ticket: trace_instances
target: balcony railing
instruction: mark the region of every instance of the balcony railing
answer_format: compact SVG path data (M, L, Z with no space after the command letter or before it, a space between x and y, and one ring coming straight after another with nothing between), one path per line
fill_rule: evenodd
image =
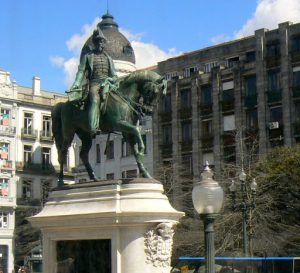
M9 170L13 169L13 161L11 160L0 160L0 168L3 169Z
M55 173L55 169L54 167L51 163L47 164L38 163L20 162L16 162L16 167L17 171L21 171L33 173L49 174L53 174Z
M53 139L52 135L50 131L40 131L40 140L43 141L53 141Z
M21 137L23 138L36 139L37 137L37 131L36 129L28 128L22 128L21 131Z
M0 135L10 136L14 136L16 133L16 127L7 125L0 125Z

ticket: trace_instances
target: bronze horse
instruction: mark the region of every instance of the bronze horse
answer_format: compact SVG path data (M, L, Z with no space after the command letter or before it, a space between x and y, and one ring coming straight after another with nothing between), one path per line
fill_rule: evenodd
M142 138L137 122L141 113L151 114L154 106L157 104L159 98L166 92L167 82L158 73L151 71L136 71L120 79L118 91L110 91L102 105L100 123L101 133L121 132L126 142L129 143L132 149L141 175L146 178L150 178L150 175L144 166L143 161L145 147ZM86 169L91 180L98 181L88 159L88 155L92 145L92 138L89 126L87 111L81 109L72 102L68 102L63 103L59 103L55 105L52 111L52 130L58 153L58 159L60 166L58 181L59 186L63 185L63 166L66 162L67 152L76 133L82 142L80 153L80 157Z

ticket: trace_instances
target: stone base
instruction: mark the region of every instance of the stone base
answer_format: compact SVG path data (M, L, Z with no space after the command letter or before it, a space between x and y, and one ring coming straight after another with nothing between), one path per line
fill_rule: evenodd
M173 232L173 226L184 213L175 210L170 204L167 198L163 193L163 185L156 180L139 178L130 180L117 180L69 185L51 192L49 199L42 211L28 220L35 226L41 228L43 236L43 273L50 273L57 272L56 246L58 241L75 240L90 240L109 239L111 243L111 273L165 273L170 272L170 262Z

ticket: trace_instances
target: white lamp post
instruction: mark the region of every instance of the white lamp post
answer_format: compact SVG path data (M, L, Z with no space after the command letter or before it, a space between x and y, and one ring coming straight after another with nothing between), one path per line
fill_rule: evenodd
M204 224L205 240L205 247L206 269L206 273L215 273L215 267L214 258L215 254L214 245L214 229L213 224L216 216L219 212L222 206L223 202L224 194L223 189L219 185L217 181L213 180L213 173L209 167L208 162L206 162L205 168L201 175L202 178L200 182L196 183L193 188L192 195L193 203L196 210L200 215L203 220Z

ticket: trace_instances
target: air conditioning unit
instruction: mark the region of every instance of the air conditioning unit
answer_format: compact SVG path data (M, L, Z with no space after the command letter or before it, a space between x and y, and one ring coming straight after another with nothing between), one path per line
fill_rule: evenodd
M278 129L279 127L279 122L270 122L269 124L269 128L270 130L274 129Z

